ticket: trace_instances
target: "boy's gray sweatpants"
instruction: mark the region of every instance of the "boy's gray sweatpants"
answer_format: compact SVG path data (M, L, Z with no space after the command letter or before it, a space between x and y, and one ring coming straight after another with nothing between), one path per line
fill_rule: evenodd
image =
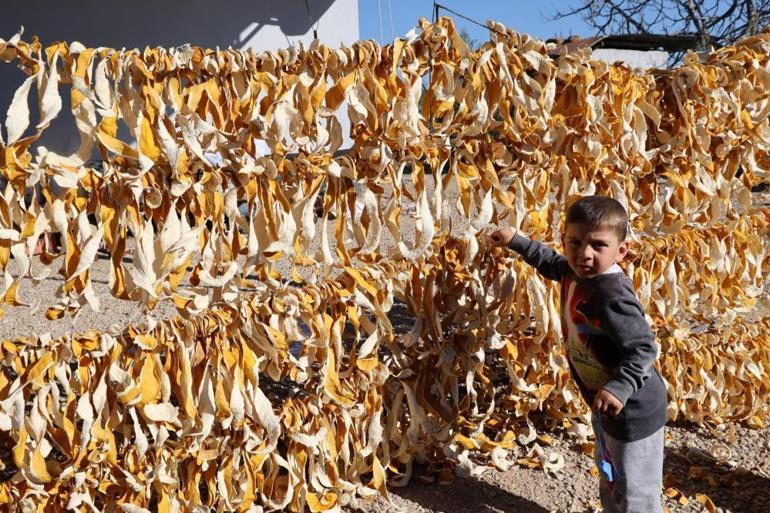
M602 430L600 416L592 414L592 422L596 440L594 458L600 474L600 497L604 513L662 513L661 501L664 445L664 428L643 439L631 442L623 442L612 437Z

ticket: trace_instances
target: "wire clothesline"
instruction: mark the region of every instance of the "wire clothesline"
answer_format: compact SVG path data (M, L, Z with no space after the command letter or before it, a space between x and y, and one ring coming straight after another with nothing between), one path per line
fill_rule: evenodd
M434 22L438 20L439 9L442 9L479 26L501 35L507 36L507 34L492 27L490 27L478 21L466 16L443 5L437 2L434 2Z
M309 5L308 0L305 0L305 5L308 18L308 20L313 31L313 33L314 39L318 39L318 28L320 24L320 16L318 21L316 23L314 27L312 17L311 10Z
M384 40L383 27L382 14L381 5L381 1L377 0L378 13L379 29L379 40L380 44L383 44Z

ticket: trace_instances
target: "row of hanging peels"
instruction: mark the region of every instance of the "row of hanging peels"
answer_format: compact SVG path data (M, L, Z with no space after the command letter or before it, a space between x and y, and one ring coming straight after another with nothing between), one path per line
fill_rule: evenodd
M0 352L0 502L15 511L338 511L407 481L419 465L442 478L515 463L558 470L561 460L543 451L530 413L545 411L545 424L586 436L587 411L571 381L561 348L557 290L506 250L488 248L485 233L494 225L508 225L558 246L564 205L578 194L607 193L627 206L633 228L631 257L626 265L661 342L660 367L670 389L670 417L702 422L742 421L759 428L770 416L770 315L765 277L770 269L770 207L764 195L751 192L770 177L770 33L749 38L704 58L689 53L679 68L642 72L594 61L586 51L552 58L549 45L492 24L491 41L472 51L446 17L386 46L365 40L337 50L319 44L267 53L205 50L193 47L123 51L62 43L43 47L36 38L0 40L0 60L17 65L27 76L13 97L0 139L0 263L5 279L3 305L20 306L19 286L60 274L63 283L44 315L53 320L100 304L91 282L99 248L110 253L110 293L149 310L162 300L174 301L180 316L111 334L90 331L54 339L46 333L4 341ZM79 150L65 156L35 144L55 118L70 119L80 136ZM47 231L60 234L60 248L34 255L37 239Z

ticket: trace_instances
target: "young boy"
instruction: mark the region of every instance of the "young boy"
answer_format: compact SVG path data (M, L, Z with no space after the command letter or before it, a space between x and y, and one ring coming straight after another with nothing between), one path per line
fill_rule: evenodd
M603 511L607 513L658 513L662 511L661 502L663 451L664 442L663 427L667 419L667 393L663 380L653 365L657 352L654 336L636 297L632 282L617 263L627 254L627 214L622 205L613 199L599 195L580 198L567 211L563 240L564 256L505 227L491 234L493 244L515 250L545 278L559 281L561 286L561 318L565 348L571 372L586 402L592 406L592 423L596 437L595 460L600 472L600 495Z

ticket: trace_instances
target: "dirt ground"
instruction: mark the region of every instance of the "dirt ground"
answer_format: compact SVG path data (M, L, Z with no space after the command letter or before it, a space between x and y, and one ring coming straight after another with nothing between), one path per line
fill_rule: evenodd
M560 453L565 459L565 467L555 474L516 465L504 472L491 469L478 478L459 478L446 485L426 483L416 478L405 488L389 488L390 501L380 498L360 510L366 513L384 512L445 513L545 513L554 512L565 513L598 511L598 481L590 472L594 466L591 456L583 451L577 441L562 433L551 433L555 443L543 449ZM663 496L665 508L670 512L689 513L710 511L697 498L704 494L712 501L716 512L755 513L770 512L770 428L754 431L732 424L726 424L712 431L690 425L670 423L667 427L664 469L664 485L674 497ZM726 446L729 450L729 456L722 462L710 455Z

